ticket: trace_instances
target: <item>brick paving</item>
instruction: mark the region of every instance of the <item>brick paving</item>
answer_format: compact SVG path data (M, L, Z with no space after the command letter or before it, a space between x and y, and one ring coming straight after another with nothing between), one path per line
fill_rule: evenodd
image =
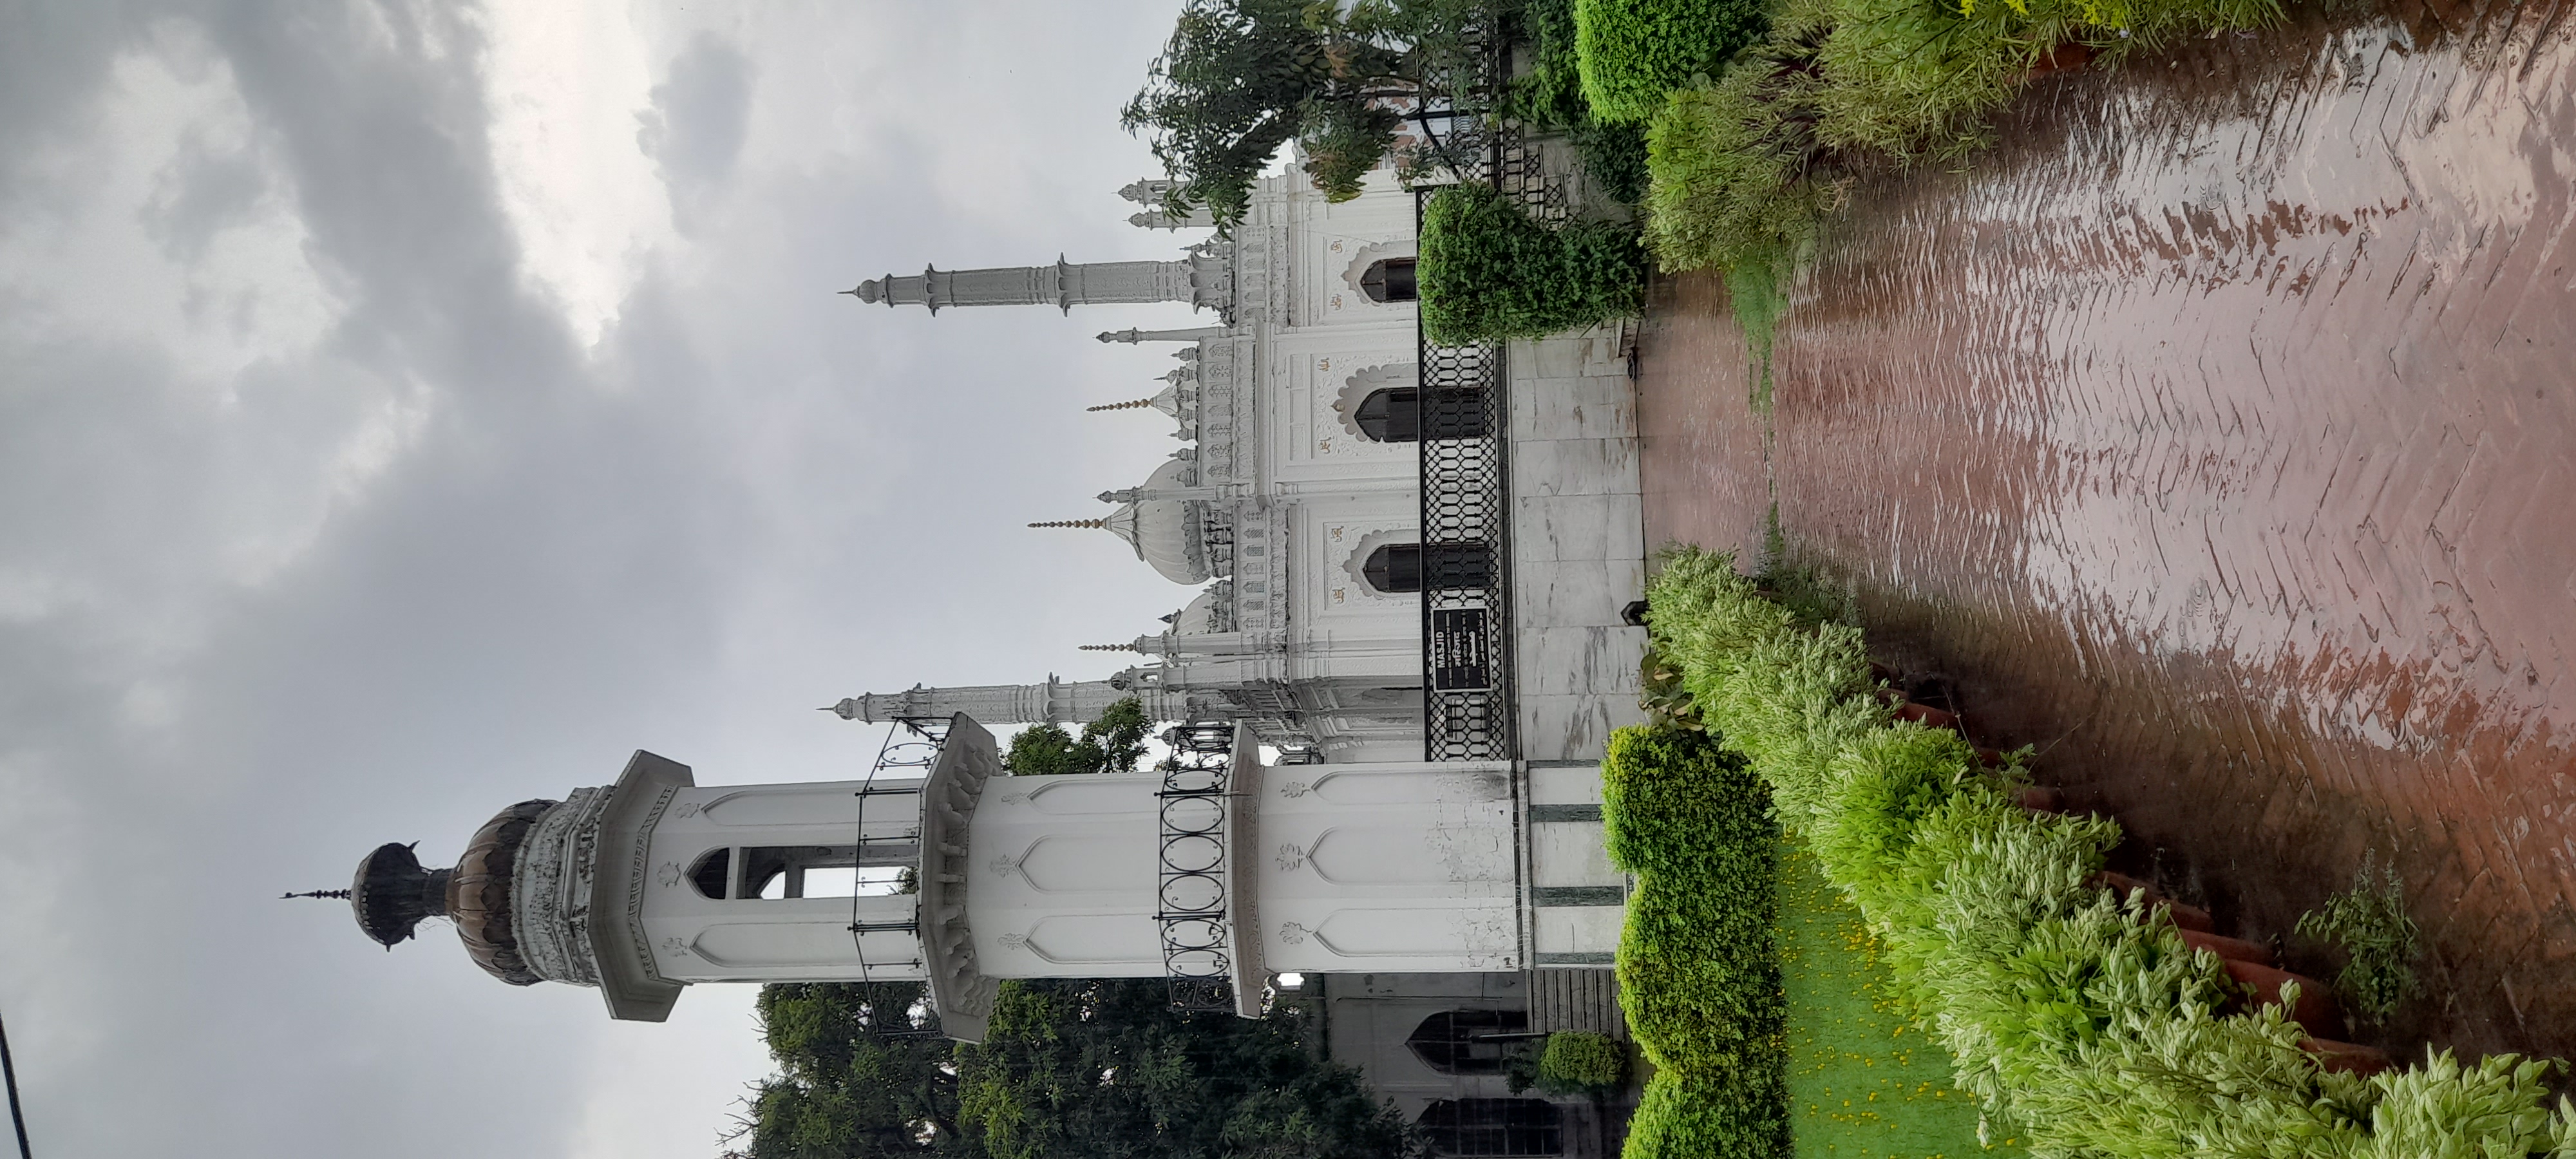
M1851 583L1879 651L1902 664L1952 676L1983 743L2039 745L2041 778L2120 818L2133 836L2120 861L2205 899L2234 933L2282 938L2293 968L2329 968L2288 931L2298 914L2347 882L2366 849L2396 858L2429 949L2419 967L2432 993L2375 1041L2576 1053L2576 391L2576 22L2534 9L2408 11L2356 28L2303 27L2207 42L2123 71L2038 82L1973 173L1864 184L1775 337L1770 413L1754 405L1760 372L1708 278L1663 282L1640 349L1647 535L1758 552L1772 503L1793 558Z

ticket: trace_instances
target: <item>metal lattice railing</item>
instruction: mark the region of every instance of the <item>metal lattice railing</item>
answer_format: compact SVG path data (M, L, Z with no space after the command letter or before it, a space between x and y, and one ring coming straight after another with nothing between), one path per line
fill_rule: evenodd
M1509 759L1515 754L1510 575L1509 399L1504 347L1500 344L1442 345L1418 338L1422 417L1420 456L1423 674L1426 760L1438 761ZM1477 161L1453 170L1459 180L1488 182L1537 220L1558 224L1572 216L1561 186L1547 178L1540 151L1510 125L1493 128ZM1417 230L1423 210L1438 187L1416 187Z
M1508 417L1501 347L1492 345L1444 346L1420 342L1422 437L1420 441L1421 599L1425 711L1425 760L1506 759L1511 751L1510 622L1507 581L1509 553L1509 495L1506 457Z
M1233 1009L1228 914L1227 792L1234 739L1233 725L1195 724L1168 733L1176 752L1163 766L1164 784L1157 794L1160 819L1157 873L1156 915L1171 1001L1178 1010L1220 1011Z
M950 722L946 718L896 717L865 780L857 791L854 846L858 863L867 864L871 846L890 844L918 846L920 839L918 799L923 781L945 742ZM854 893L849 928L862 982L873 981L874 966L903 966L908 972L923 967L919 953L920 917L917 907L911 918L898 921L862 919L859 910L863 894ZM890 836L869 834L867 824L868 808L874 798L903 795L917 799L907 810L913 823L906 831ZM900 932L912 934L915 952L904 962L871 962L867 954L866 933ZM892 772L905 778L905 784L879 785L879 778Z

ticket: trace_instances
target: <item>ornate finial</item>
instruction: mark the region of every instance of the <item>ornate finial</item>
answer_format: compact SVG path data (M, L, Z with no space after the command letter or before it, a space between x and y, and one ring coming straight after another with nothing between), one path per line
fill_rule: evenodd
M1152 406L1154 400L1150 398L1145 398L1115 403L1091 406L1086 408L1086 412L1097 412L1144 408Z
M1110 652L1141 651L1135 644L1102 644L1077 646L1078 650L1098 652Z
M1099 518L1089 519L1037 522L1026 524L1031 528L1076 528L1101 529L1107 527L1107 520Z
M1125 342L1131 344L1139 342L1140 331L1134 327L1123 331L1105 331L1097 334L1097 340L1104 344Z
M339 889L337 890L319 890L301 893L283 893L280 900L305 898L314 899L345 900L351 898L351 889Z

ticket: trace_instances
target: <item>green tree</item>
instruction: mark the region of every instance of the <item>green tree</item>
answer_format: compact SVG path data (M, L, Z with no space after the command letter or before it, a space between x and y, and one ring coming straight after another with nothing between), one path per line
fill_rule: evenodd
M1312 1058L1300 1040L1298 1021L1286 1015L1248 1021L1223 1013L1186 1014L1173 1009L1160 979L1019 981L1004 984L986 1042L957 1048L961 1114L966 1128L994 1159L1239 1159L1400 1159L1422 1152L1416 1135L1392 1107L1375 1099L1350 1069Z
M985 1153L959 1127L956 1079L950 1041L940 1037L892 1037L913 1030L912 1012L924 999L924 984L912 983L789 983L764 986L755 1007L778 1073L757 1086L741 1131L746 1159L947 1159L980 1159Z
M1145 718L1140 699L1131 696L1107 707L1099 718L1084 726L1078 740L1057 723L1030 727L1015 735L1003 757L1004 767L1016 775L1080 774L1133 771L1146 751L1145 741L1153 724Z
M1389 102L1419 97L1467 53L1465 31L1486 9L1475 0L1357 0L1346 8L1336 0L1188 0L1162 53L1151 65L1148 83L1125 108L1121 123L1131 132L1150 128L1154 151L1178 185L1166 205L1175 212L1206 206L1221 228L1230 228L1244 213L1252 184L1292 138L1307 146L1306 171L1332 201L1358 196L1361 178L1391 147L1403 117Z
M1305 1048L1299 1016L1283 1013L1257 1020L1173 1010L1161 979L1005 982L983 1044L885 1035L910 1029L921 984L775 984L763 988L758 1009L778 1074L758 1086L732 1154L753 1159L1412 1159L1422 1154L1417 1135L1392 1107L1376 1099L1348 1068L1314 1059Z

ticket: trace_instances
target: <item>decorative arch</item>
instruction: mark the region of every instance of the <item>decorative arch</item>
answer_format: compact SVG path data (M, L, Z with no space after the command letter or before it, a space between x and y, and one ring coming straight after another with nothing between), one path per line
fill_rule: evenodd
M1373 243L1360 249L1342 273L1342 279L1351 290L1367 296L1368 292L1363 283L1368 271L1379 263L1400 260L1410 263L1416 260L1418 252L1416 242L1409 240Z
M688 876L698 893L711 900L726 900L731 877L732 851L731 847L720 847L704 853L690 869Z
M1414 257L1383 258L1366 267L1360 280L1361 293L1370 300L1382 304L1414 302L1419 300L1417 270L1418 262Z
M1407 361L1368 366L1348 376L1332 405L1334 415L1345 431L1355 438L1366 440L1370 438L1357 423L1356 414L1361 403L1378 391L1391 388L1419 388L1419 366L1417 362Z
M1528 1029L1526 1012L1515 1010L1455 1009L1434 1013L1421 1021L1405 1042L1408 1050L1435 1072L1452 1075L1498 1074L1503 1072L1508 1041L1490 1036L1525 1033Z
M1387 601L1403 598L1401 594L1385 592L1372 586L1365 572L1366 562L1381 548L1389 545L1418 543L1419 529L1408 527L1373 531L1359 538L1343 561L1343 569L1359 593L1366 599Z
M1426 545L1414 541L1380 543L1360 559L1360 576L1366 588L1389 595L1418 593L1428 588L1490 588L1494 573L1491 548L1482 542Z

